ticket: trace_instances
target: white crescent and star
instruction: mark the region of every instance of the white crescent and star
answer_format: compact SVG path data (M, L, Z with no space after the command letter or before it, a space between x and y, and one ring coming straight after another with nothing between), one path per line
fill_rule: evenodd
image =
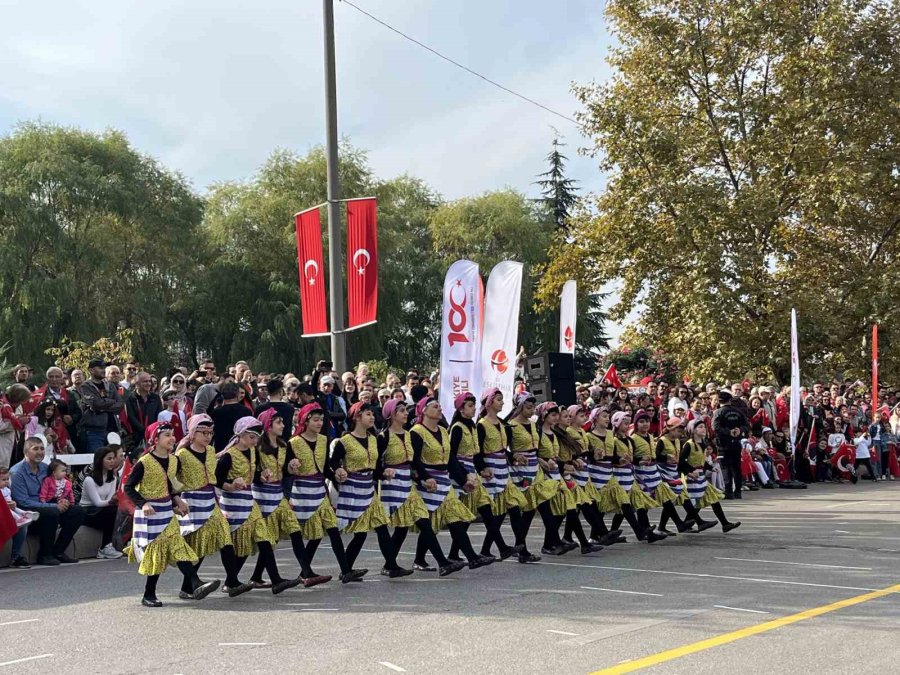
M318 263L314 260L311 259L306 261L304 265L304 275L307 280L309 285L315 285L315 278L318 274L319 270ZM309 276L308 271L310 267L314 270L312 276Z
M352 264L356 267L358 274L362 275L365 273L365 269L371 261L371 256L367 249L358 249L353 253L352 260ZM361 256L365 258L365 262L357 267L357 258Z

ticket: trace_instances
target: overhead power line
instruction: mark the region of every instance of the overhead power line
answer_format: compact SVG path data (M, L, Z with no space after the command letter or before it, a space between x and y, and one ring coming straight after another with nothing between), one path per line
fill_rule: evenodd
M578 121L522 94L517 92L462 64L447 56L396 28L368 12L349 0L339 0L344 4L348 5L367 17L386 28L453 65L506 92L526 102L574 124L581 127Z

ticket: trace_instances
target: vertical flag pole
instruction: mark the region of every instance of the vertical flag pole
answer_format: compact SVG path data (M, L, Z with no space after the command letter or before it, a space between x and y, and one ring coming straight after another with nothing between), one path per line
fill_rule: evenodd
M326 123L327 199L328 233L329 237L329 276L330 310L332 326L331 339L331 355L335 371L342 372L346 370L346 347L343 282L342 277L342 247L340 231L340 203L341 193L338 168L338 147L334 23L333 0L323 0L324 44Z

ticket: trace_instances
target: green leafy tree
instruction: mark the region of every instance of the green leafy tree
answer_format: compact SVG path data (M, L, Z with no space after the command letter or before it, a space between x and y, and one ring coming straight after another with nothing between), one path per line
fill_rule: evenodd
M0 138L0 293L4 300L0 313L0 334L10 341L10 353L40 369L49 362L45 348L60 344L65 336L76 342L91 342L99 336L113 334L120 326L134 329L134 355L145 362L168 362L167 345L172 339L168 309L182 291L182 273L192 265L189 255L198 240L202 203L183 178L135 151L122 133L111 131L99 134L31 122L17 127L10 135Z
M641 339L670 353L691 377L736 377L748 370L765 372L785 383L789 373L789 318L791 306L798 308L804 367L825 376L842 369L862 375L869 360L860 338L876 320L885 326L883 344L894 344L896 329L886 321L895 307L896 270L900 248L900 134L900 4L883 0L829 0L795 3L718 0L713 2L610 0L605 9L618 44L609 58L614 74L608 83L575 88L585 108L579 119L594 143L591 151L609 177L606 190L569 221L574 240L556 245L542 288L546 298L570 275L594 284L618 279L623 287L612 317L621 320L638 304L642 309L636 332ZM882 360L884 377L900 376L900 363Z

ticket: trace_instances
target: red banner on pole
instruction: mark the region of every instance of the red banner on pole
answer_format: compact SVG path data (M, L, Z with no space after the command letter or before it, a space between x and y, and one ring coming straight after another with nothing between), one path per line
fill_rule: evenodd
M351 200L347 201L347 277L348 299L348 330L371 324L376 321L378 285L377 225L376 202L374 198Z
M296 233L303 337L315 337L329 334L326 311L324 269L322 246L322 238L319 206L295 215Z

